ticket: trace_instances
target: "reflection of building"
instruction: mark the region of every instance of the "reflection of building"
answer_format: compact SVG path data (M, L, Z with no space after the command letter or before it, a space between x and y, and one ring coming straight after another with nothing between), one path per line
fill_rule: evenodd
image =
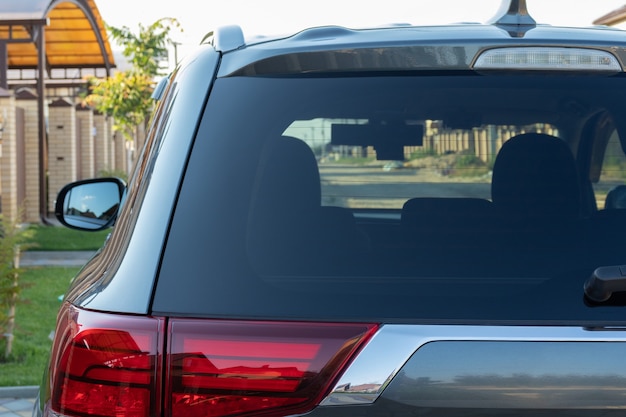
M117 214L119 206L119 204L115 204L103 212L98 218L108 220L112 218Z
M76 216L80 217L98 219L107 221L117 214L118 209L119 205L115 204L109 208L99 215L89 209L82 211L74 207L70 207L66 210L64 214L68 216Z
M76 208L71 207L67 210L65 214L67 215L74 216L78 216L88 218L97 218L96 214L88 209L85 211L81 211Z

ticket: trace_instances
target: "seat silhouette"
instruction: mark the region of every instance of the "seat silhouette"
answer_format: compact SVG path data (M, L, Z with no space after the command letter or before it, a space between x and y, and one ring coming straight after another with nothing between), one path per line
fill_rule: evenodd
M261 157L254 186L248 223L248 252L253 266L262 272L275 273L318 273L339 268L349 256L366 249L367 245L363 235L358 230L352 213L345 208L322 206L320 176L316 159L311 149L304 141L290 137L282 136L267 143Z
M574 251L581 249L581 242L585 241L585 225L582 215L582 189L575 160L567 144L560 139L550 135L535 133L527 133L515 137L504 143L495 161L492 180L492 202L498 220L493 239L499 243L503 256L510 255L512 260L522 266L526 263L537 263L558 257L565 259L574 256ZM514 251L507 252L507 248Z
M581 214L581 187L577 167L572 154L565 142L553 136L536 133L528 133L516 136L504 143L495 161L492 180L492 201L498 214L514 222L544 223L542 225L553 225L570 222L579 218Z

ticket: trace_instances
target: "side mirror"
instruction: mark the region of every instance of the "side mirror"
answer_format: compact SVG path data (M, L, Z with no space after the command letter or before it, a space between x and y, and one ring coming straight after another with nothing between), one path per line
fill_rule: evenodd
M125 182L117 178L99 178L70 183L59 192L55 206L55 215L62 224L70 228L88 231L98 231L110 227L115 223L126 188Z

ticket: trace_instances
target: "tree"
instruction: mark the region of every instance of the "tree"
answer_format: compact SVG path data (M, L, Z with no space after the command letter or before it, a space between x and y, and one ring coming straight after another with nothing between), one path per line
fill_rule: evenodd
M90 79L91 93L85 100L86 104L95 108L102 113L114 117L113 131L119 131L127 139L132 139L132 134L135 128L145 121L149 115L152 108L152 101L151 96L154 83L152 77L133 71L117 72L114 76L103 79Z
M159 62L168 57L168 46L175 44L169 36L172 29L176 28L182 31L179 22L173 18L163 18L146 27L139 23L139 32L136 36L128 27L117 28L109 26L107 28L113 38L124 46L123 55L128 58L134 69L143 74L151 76L164 75L159 72Z
M155 78L161 74L159 63L168 55L168 46L174 44L169 35L174 28L182 30L177 20L172 18L163 18L146 27L139 23L139 34L134 34L128 27L116 28L107 25L107 29L115 40L124 47L123 54L133 66L129 70L117 73L104 79L93 77L89 79L90 93L84 98L84 104L91 106L102 113L113 117L114 121L113 129L120 132L126 139L131 139L135 128L148 120L153 104L151 96L155 83Z

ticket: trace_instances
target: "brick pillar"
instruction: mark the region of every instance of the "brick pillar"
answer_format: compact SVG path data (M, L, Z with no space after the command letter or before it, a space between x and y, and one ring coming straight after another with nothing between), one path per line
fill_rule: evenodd
M23 221L30 223L37 223L41 221L40 216L40 193L39 189L40 185L39 180L40 171L39 150L39 120L37 95L33 90L24 88L17 91L15 97L16 101L16 105L24 110L24 145L25 153L24 160L26 169L25 172L25 200L23 203Z
M481 131L483 131L479 128L475 128L471 133L471 137L472 136L470 140L472 144L473 148L474 155L479 158L485 162L486 162L482 156L481 151Z
M56 197L61 188L68 183L77 180L76 163L76 140L76 111L73 105L64 99L58 99L49 105L48 148L48 183L49 187L48 204L48 210L53 211Z
M123 172L127 173L127 155L126 151L127 147L127 140L120 132L116 132L114 137L115 147L115 154L115 167L116 171Z
M0 133L1 137L0 175L1 193L2 200L1 201L2 215L11 220L17 219L21 203L17 201L18 186L17 171L17 156L15 99L10 91L0 88L0 122L2 129Z
M111 170L109 157L110 153L110 131L106 116L97 112L93 116L95 139L94 149L95 157L95 175L99 177L104 172L108 172Z
M79 144L77 148L80 152L78 154L78 162L77 167L81 167L78 173L78 179L86 179L95 177L95 143L93 131L94 124L93 119L93 112L91 108L81 106L76 107L76 116L79 129L77 129L77 141Z
M112 171L118 171L118 164L116 160L116 144L118 140L117 137L120 136L119 132L115 132L113 129L113 125L114 123L113 118L108 118L107 121L108 131L110 140L109 141L109 169Z
M480 158L485 162L488 163L490 159L489 144L489 136L487 130L482 129L478 132L479 154Z
M473 148L473 143L470 138L470 133L466 131L462 131L462 141L463 145L462 146L462 150L467 150L473 153L474 149Z

